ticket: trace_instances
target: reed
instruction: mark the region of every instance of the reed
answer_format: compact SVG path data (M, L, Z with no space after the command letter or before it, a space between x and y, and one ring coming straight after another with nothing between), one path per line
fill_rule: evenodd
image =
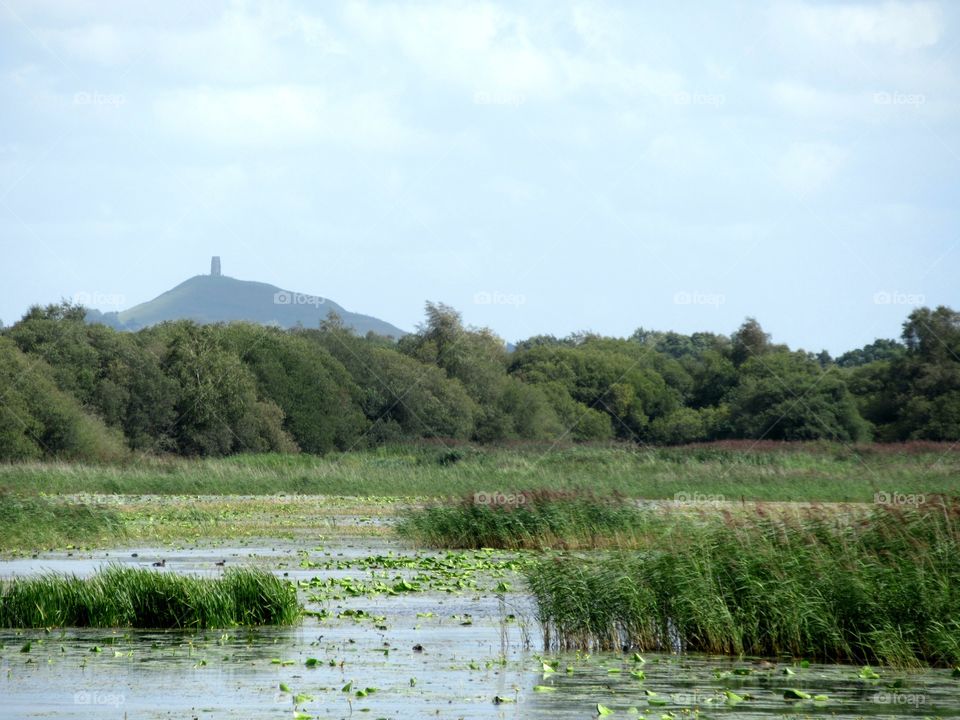
M240 625L291 625L299 619L301 611L293 585L262 570L242 568L228 570L221 578L201 578L147 570L112 566L87 579L53 574L4 582L0 588L0 627L32 628L72 627L201 628L219 628Z
M527 581L534 596L547 645L554 648L696 651L729 655L786 656L836 662L880 662L904 666L918 664L957 665L960 655L960 502L935 497L929 502L915 507L879 506L867 516L845 520L842 516L783 517L679 514L658 519L650 527L659 526L644 549L632 552L558 554L542 558L527 567Z
M68 503L36 494L16 492L0 487L0 550L61 546L67 544L79 544L107 539L113 541L123 538L125 534L122 521L117 513L99 505L83 503Z
M441 504L408 511L397 525L397 532L403 537L427 546L468 549L492 548L513 549L572 548L593 548L628 545L634 541L636 532L645 527L645 516L635 505L620 497L602 497L587 493L538 490L512 495L508 504L477 500L486 496L480 494L471 496L456 504Z

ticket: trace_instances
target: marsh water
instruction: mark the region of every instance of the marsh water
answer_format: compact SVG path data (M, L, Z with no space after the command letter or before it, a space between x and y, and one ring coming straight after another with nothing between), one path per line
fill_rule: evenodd
M462 563L467 571L443 571L439 582L429 580L436 565L391 562L398 558L442 559L450 554L418 552L386 538L327 537L320 545L292 540L261 540L222 546L171 548L128 548L106 552L68 551L0 561L0 578L23 577L52 571L88 575L111 562L149 567L161 558L166 564L157 571L215 575L226 567L253 563L298 582L305 607L311 612L298 627L188 631L112 630L97 629L0 631L0 717L103 718L307 718L588 718L598 716L598 704L612 711L612 717L960 717L960 681L943 669L910 672L878 667L880 679L861 679L859 666L758 662L750 659L644 654L642 663L631 654L544 653L533 607L516 575L484 568L504 556L475 554ZM792 688L827 699L785 701L784 691ZM385 557L385 568L366 560Z

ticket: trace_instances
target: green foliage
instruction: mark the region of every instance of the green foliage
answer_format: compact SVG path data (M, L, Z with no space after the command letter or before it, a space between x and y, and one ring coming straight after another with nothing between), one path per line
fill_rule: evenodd
M846 519L812 514L802 521L765 515L745 516L650 514L647 519L647 544L635 552L596 557L568 556L548 557L529 567L528 577L548 644L561 648L679 650L735 655L788 656L836 661L955 665L960 659L960 565L957 561L960 505L936 502L912 508L881 507L865 518Z
M42 462L0 464L0 485L49 494L100 493L182 495L214 495L317 494L372 497L393 496L446 497L484 491L538 488L566 491L588 488L597 493L667 499L698 493L738 500L872 502L877 490L916 495L954 491L960 471L960 449L949 443L927 443L854 445L824 442L806 443L734 440L676 447L638 446L632 443L578 444L551 440L496 446L421 442L381 446L319 456L304 454L244 454L227 457L192 458L139 456L132 462L117 464ZM865 482L863 478L882 478L883 484Z
M110 430L97 418L85 412L75 398L57 387L53 371L41 358L31 357L20 351L9 338L0 337L0 459L23 460L44 456L66 459L86 459L100 461L120 460L125 455L126 449L118 433Z
M131 334L84 322L84 309L65 303L33 308L14 326L0 330L0 459L17 460L56 457L111 461L128 450L214 456L245 452L307 452L317 454L424 438L489 443L524 441L625 441L671 445L735 438L860 442L872 437L882 441L960 440L960 315L947 307L915 309L904 325L903 343L881 340L832 361L827 353L812 354L776 345L752 317L730 336L637 330L629 339L608 338L585 332L559 338L539 335L519 343L513 353L488 329L465 327L458 312L441 303L427 303L425 324L397 342L373 334L358 338L332 313L315 329L284 330L245 323L201 326L189 321L168 322Z
M877 428L877 436L884 440L960 440L960 313L942 306L935 309L921 308L914 310L904 324L903 335L905 350L886 353L885 358L856 368L851 374L851 383L858 395L861 411Z
M366 437L373 441L389 442L418 437L433 437L465 439L471 436L479 409L458 380L448 378L444 371L432 365L425 365L375 341L358 338L342 328L328 326L320 331L305 331L304 335L327 350L332 356L341 362L360 390L360 406L372 426Z
M191 455L219 455L242 451L292 450L295 446L282 428L283 413L272 401L258 398L255 378L237 354L224 347L220 340L222 326L200 326L188 321L164 324L145 332L158 334L166 343L161 365L166 375L174 379L179 390L175 407L177 417L171 433L179 453Z
M498 504L496 495L477 494L459 504L434 506L409 512L396 529L401 535L434 547L478 549L485 548L602 547L622 543L644 524L640 511L616 498L605 498L582 492L552 492L543 490L513 494L503 504Z
M54 575L8 581L0 584L0 627L33 628L46 627L220 628L238 625L291 625L299 620L301 612L294 585L260 569L229 569L222 578L200 578L133 568L114 566L88 579Z
M734 436L783 440L805 440L824 439L855 442L867 439L870 430L858 412L855 401L838 371L834 368L824 369L804 353L775 351L752 357L742 363L739 384L728 394Z
M220 330L224 346L240 357L256 378L258 394L276 405L282 412L282 425L303 452L322 453L335 449L346 449L352 446L366 429L367 423L359 403L360 391L343 365L322 347L318 347L302 336L246 323L235 323Z
M65 503L47 497L12 492L0 486L0 546L6 550L14 548L39 548L95 541L102 538L113 540L123 536L123 528L116 513L104 507L75 502Z

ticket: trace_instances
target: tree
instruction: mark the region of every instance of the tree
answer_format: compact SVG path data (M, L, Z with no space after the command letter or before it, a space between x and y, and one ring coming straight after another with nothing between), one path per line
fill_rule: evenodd
M781 440L803 440L826 439L844 442L861 441L869 438L869 426L859 414L856 404L837 368L823 369L803 352L776 351L750 358L740 368L739 384L729 393L730 419L734 434L739 437Z
M750 358L764 354L771 348L770 335L764 332L756 318L748 317L732 337L732 354L731 358L737 366L741 365Z

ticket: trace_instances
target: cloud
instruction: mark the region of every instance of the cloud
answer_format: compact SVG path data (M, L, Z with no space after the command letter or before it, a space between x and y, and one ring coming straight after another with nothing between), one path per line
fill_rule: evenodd
M943 26L942 12L938 4L931 2L903 2L889 1L877 4L841 5L816 5L800 2L784 3L775 9L773 17L777 25L822 44L847 47L868 46L893 48L899 51L913 51L934 45L939 41Z
M842 148L828 143L810 142L798 142L790 145L781 157L777 167L777 176L780 182L788 191L803 196L815 195L827 188L846 163L848 152Z
M315 85L268 85L246 89L198 88L160 93L153 104L154 115L163 129L193 140L215 146L240 146L254 148L279 148L331 143L357 148L390 151L406 148L417 142L418 134L404 126L385 97L371 94L336 97L323 87Z
M585 47L576 52L566 40L550 32L556 14L517 13L507 6L488 3L466 4L393 4L356 2L349 5L344 17L352 32L372 47L393 46L403 58L414 63L421 78L440 82L471 96L477 92L512 95L531 99L556 100L584 90L613 90L630 95L651 94L671 97L682 88L682 77L674 72L620 59L613 44L619 35L610 17L579 6L565 20Z

